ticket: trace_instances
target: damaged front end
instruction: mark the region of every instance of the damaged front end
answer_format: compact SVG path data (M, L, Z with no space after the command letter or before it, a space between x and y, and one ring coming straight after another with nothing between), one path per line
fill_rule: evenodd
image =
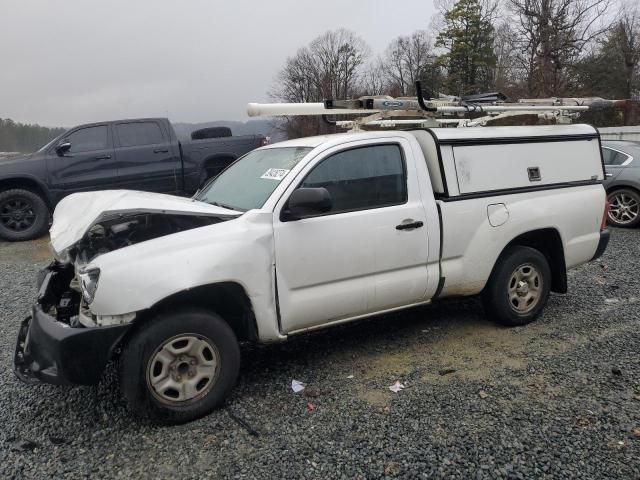
M114 315L97 315L91 311L91 305L100 283L100 276L110 273L101 271L90 262L102 255L137 244L188 230L207 226L237 217L241 213L177 197L142 192L106 191L71 195L63 200L55 211L51 234L51 244L56 260L41 272L38 279L38 296L32 308L32 315L23 321L20 328L14 358L14 371L21 380L28 382L43 381L48 383L89 385L98 383L106 365L136 317L136 312Z
M56 384L69 384L92 385L98 383L105 367L117 345L131 325L125 324L91 328L84 327L80 322L82 299L82 295L78 288L72 285L75 277L73 265L54 262L41 272L39 279L40 286L36 302L32 308L32 315L23 321L20 328L14 358L14 371L18 378L29 383L40 381Z

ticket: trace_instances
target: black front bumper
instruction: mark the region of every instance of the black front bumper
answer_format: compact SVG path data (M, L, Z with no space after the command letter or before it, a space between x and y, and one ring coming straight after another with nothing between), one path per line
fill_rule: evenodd
M28 383L41 382L57 384L93 385L98 383L106 365L115 349L129 328L130 324L95 328L73 327L57 320L42 309L41 300L52 294L51 280L56 275L56 271L49 271L45 274L38 298L38 302L33 306L32 315L23 321L19 331L14 357L14 372L18 378Z

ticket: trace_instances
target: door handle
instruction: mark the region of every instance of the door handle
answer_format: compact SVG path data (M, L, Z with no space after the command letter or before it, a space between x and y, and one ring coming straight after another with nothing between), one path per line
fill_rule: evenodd
M103 156L98 156L94 158L97 160L102 160L111 159L111 155L101 155Z
M398 230L408 230L415 229L423 227L424 223L421 221L415 221L417 222L405 223L396 226L395 228Z
M168 149L157 149L152 152L156 153L168 153Z

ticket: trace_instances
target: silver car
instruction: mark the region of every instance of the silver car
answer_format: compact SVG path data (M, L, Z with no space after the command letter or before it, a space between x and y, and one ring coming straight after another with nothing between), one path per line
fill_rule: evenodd
M634 227L640 225L640 142L621 141L602 141L602 150L607 176L604 183L608 196L610 207L608 218L610 225L618 227Z

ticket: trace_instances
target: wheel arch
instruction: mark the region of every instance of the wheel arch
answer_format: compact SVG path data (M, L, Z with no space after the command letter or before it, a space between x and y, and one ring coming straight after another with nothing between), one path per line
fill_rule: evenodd
M560 293L567 293L568 289L567 275L563 243L559 231L555 228L550 227L530 231L520 234L509 242L503 249L496 261L492 270L491 276L506 252L513 246L524 246L536 249L542 253L548 261L552 276L551 292Z
M607 196L615 191L625 189L629 189L634 191L640 195L640 185L636 185L629 183L616 183L612 185L611 185L606 188L606 190Z
M152 320L160 313L179 309L183 307L194 307L210 311L217 314L231 327L239 341L254 341L258 339L258 331L257 324L250 299L241 285L235 282L223 282L198 286L191 289L183 290L161 300L148 309L140 313L134 322L134 326L128 333L127 337L133 334L139 326ZM127 338L122 340L126 342Z
M0 178L0 191L10 190L11 189L24 189L32 191L40 196L50 210L52 210L53 204L46 188L40 181L32 177L26 176L18 176L14 177L8 177Z

